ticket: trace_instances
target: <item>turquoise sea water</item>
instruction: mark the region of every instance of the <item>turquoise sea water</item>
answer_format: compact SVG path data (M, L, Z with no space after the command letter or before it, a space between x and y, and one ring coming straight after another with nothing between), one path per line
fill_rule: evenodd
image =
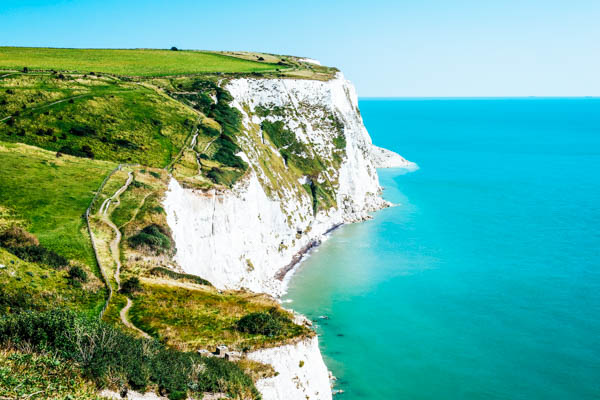
M600 99L516 99L402 100L362 100L359 105L374 143L396 151L420 165L420 171L403 175L397 170L379 171L386 198L401 206L377 212L373 221L341 227L304 263L293 278L287 298L293 301L288 305L317 321L322 350L328 366L339 379L340 399L600 399Z

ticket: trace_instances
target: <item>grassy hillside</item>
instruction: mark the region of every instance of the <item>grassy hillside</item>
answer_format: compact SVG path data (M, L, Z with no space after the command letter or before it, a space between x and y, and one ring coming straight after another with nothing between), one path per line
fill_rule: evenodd
M197 51L181 51L138 49L76 49L0 47L0 69L11 70L22 70L25 66L31 70L52 70L88 73L92 71L125 76L159 76L215 73L246 73L273 70L279 66L273 64L247 60L216 53Z
M97 400L101 399L93 382L81 377L81 372L76 363L64 360L52 354L38 354L24 351L8 350L0 349L0 399L64 399Z
M224 344L239 350L247 350L280 344L291 338L308 335L312 332L305 327L296 325L288 319L283 323L282 328L277 334L271 335L244 333L235 328L237 321L245 315L258 312L267 313L273 309L287 315L276 302L266 296L240 292L230 292L220 293L215 289L187 283L176 283L165 280L145 279L143 283L143 290L135 298L135 305L131 312L133 321L140 327L169 344L185 350L196 350L202 348L214 349L218 344Z
M280 124L246 127L224 83L236 76L330 79L337 70L305 63L295 57L250 53L219 54L206 52L150 50L99 50L0 48L0 90L0 326L8 333L0 338L0 396L61 397L67 393L78 398L94 398L96 388L143 389L162 392L174 398L210 390L250 399L259 396L251 380L274 375L273 368L245 359L235 363L217 358L203 359L192 351L214 348L221 343L242 351L285 343L314 333L307 327L294 324L292 316L270 297L242 292L220 292L200 277L181 274L173 258L176 250L161 202L172 176L186 187L224 190L248 174L250 166L237 154L255 142L262 166L279 174L267 174L274 186L283 185L282 175L295 183L300 175L317 174L324 166ZM67 323L60 332L78 329L88 337L107 331L119 340L94 349L94 363L60 347L77 337L69 334L62 341L33 343L41 338L58 338L54 322ZM56 362L64 366L64 377L48 376L42 367ZM324 205L328 192L317 186L306 189ZM89 229L84 215L93 198ZM287 166L271 149L278 148L289 162ZM61 314L65 309L75 310L77 314ZM12 377L19 368L28 373ZM64 310L57 314L46 313L57 308Z
M83 216L103 178L116 166L114 163L69 156L56 157L55 153L22 144L0 143L0 205L4 211L0 218L0 227L16 223L37 236L41 244L72 260L84 263L91 267L95 262Z
M0 119L5 118L4 123L0 123L0 140L5 141L26 143L50 150L84 157L162 167L170 163L195 128L198 115L191 109L150 87L109 78L93 76L36 75L20 74L0 79L0 104L4 105L0 111Z

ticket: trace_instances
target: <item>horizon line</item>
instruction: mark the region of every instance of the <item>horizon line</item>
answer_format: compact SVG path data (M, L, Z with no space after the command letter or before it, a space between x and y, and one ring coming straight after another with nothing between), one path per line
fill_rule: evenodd
M464 100L471 99L543 99L600 99L600 95L563 96L559 95L551 96L538 96L532 95L530 96L525 95L521 96L358 96L359 99L372 100L404 100L402 99L411 100L430 100L441 99L439 100L450 99Z

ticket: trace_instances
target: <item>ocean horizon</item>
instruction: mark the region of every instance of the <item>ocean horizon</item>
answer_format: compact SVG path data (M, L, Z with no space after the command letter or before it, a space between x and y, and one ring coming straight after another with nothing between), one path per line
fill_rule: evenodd
M361 98L359 107L374 144L391 149L419 165L419 170L409 173L398 169L378 170L385 198L398 206L375 212L373 221L343 226L306 259L291 280L285 302L314 320L327 366L338 379L336 389L344 391L344 399L600 399L600 162L600 98L545 98Z

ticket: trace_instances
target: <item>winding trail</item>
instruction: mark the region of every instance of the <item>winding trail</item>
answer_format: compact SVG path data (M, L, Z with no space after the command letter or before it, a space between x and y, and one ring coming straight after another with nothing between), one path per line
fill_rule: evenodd
M124 228L126 226L130 223L134 221L142 207L144 206L146 199L153 193L151 192L145 195L139 205L134 211L131 218L125 223L124 224L120 226L120 228Z
M120 197L128 188L132 182L134 177L132 172L128 172L128 178L124 185L119 188L114 194L103 202L97 214L102 222L111 228L114 232L115 236L109 245L110 252L116 267L114 277L117 287L118 292L121 288L120 273L121 269L120 250L120 244L122 237L121 231L110 218L109 208L113 204L115 209L121 204ZM128 318L128 313L133 304L132 300L125 295L127 302L126 306L119 313L121 322L127 327L137 332L145 338L151 339L150 335L135 326ZM110 296L108 301L110 301Z
M120 318L123 324L127 327L133 330L134 330L144 337L144 338L151 339L151 338L148 334L137 327L132 323L128 320L128 313L133 304L132 300L128 297L126 297L127 301L127 303L125 307L120 311Z
M73 96L68 97L60 100L30 108L29 108L24 111L31 111L43 108L48 107L74 99L79 98L86 96L91 96L91 94L87 93L85 94L84 94ZM11 118L15 116L14 115L10 115L0 119L0 123Z
M120 257L120 251L119 247L122 235L117 226L113 223L108 214L108 209L112 200L115 204L115 208L120 205L120 196L129 186L133 180L133 174L129 171L127 181L122 187L118 189L112 197L106 200L101 208L100 213L102 221L110 227L115 233L115 237L110 244L110 251L113 257L116 267L114 278L117 285L117 290L121 290L120 275L121 264Z

